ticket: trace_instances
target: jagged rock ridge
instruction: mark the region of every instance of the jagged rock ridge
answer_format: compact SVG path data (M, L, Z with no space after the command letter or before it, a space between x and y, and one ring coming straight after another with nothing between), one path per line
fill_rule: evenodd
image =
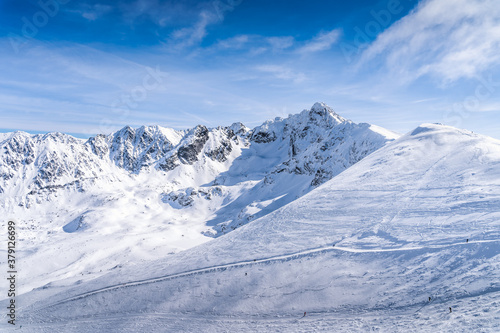
M181 131L155 126L145 126L135 129L128 126L110 135L98 135L85 141L60 133L35 135L19 132L3 135L1 143L0 193L9 198L2 207L8 211L13 204L28 208L48 202L58 201L58 192L66 191L91 192L93 200L88 200L88 207L74 207L73 211L84 210L88 212L104 193L103 189L121 182L132 182L132 191L149 188L160 197L163 204L175 206L175 212L183 207L184 213L197 215L197 219L213 228L215 234L226 232L264 215L299 197L325 182L397 137L395 133L367 124L356 124L340 116L324 103L316 103L311 109L285 118L278 118L266 122L252 130L239 123L226 127L207 128L201 124L190 130ZM106 197L121 197L120 189ZM148 179L148 185L144 185L144 176Z

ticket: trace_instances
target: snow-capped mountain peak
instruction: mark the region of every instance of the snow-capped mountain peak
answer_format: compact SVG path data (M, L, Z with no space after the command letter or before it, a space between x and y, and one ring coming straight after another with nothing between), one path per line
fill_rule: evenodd
M333 109L324 103L318 102L314 104L309 112L309 116L312 121L326 121L329 125L336 124L347 122L350 121L346 119L337 114Z

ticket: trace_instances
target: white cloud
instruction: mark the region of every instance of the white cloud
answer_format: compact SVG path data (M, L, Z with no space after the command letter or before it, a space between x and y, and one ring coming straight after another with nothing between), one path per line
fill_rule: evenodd
M430 74L441 79L443 83L450 83L462 78L470 78L475 77L485 70L500 63L500 8L498 0L427 0L419 4L416 9L386 30L366 49L362 55L360 64L365 65L371 62L382 61L390 72L404 81L412 81L424 75Z
M191 46L201 42L207 34L207 27L211 24L217 22L216 17L212 14L208 12L201 12L199 19L192 27L184 28L177 30L172 33L172 37L178 42L178 46L183 47L187 46Z
M111 6L98 4L94 5L83 4L77 9L69 9L65 8L64 11L66 12L75 14L84 18L89 21L95 21L99 19L103 16L112 11L113 8Z
M269 37L257 35L238 35L233 37L217 41L213 46L206 48L209 50L213 50L217 51L224 50L242 50L252 57L258 56L268 52L272 52L276 53L285 51L293 46L295 41L294 38L289 36L285 37Z
M239 49L246 45L249 42L250 38L248 35L239 35L234 37L219 41L215 46L216 48L221 49Z
M285 66L277 65L261 65L256 67L258 71L271 74L274 77L278 79L290 81L297 83L303 82L306 78L305 74L300 72L296 72L289 68Z
M341 35L341 31L338 29L327 32L323 32L318 35L308 42L301 48L299 50L300 53L312 53L327 50L331 48L333 44L335 44L339 39Z
M223 3L219 1L207 1L205 9L200 12L198 21L193 26L180 29L173 32L172 36L178 47L192 46L201 43L207 34L207 27L213 24L220 23L224 20L226 13L234 10L241 2L241 1L233 1L229 3Z
M287 49L291 47L292 47L295 42L294 38L290 36L285 36L287 37L271 37L267 38L267 42L270 44L272 49L276 51L281 50Z
M82 16L88 20L90 21L94 21L98 19L112 10L111 6L96 4L97 5L91 6L82 12Z

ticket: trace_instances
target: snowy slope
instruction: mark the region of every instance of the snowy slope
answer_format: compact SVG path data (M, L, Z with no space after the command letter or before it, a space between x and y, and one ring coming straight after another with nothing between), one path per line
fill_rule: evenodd
M159 331L284 331L289 332L347 330L362 332L372 330L395 331L499 331L500 325L498 301L500 293L500 141L443 125L425 124L410 133L380 149L305 196L253 222L215 240L155 262L119 269L89 283L57 283L25 294L21 300L26 304L23 314L32 331L63 331L86 332L102 329L113 331L140 331L146 329Z

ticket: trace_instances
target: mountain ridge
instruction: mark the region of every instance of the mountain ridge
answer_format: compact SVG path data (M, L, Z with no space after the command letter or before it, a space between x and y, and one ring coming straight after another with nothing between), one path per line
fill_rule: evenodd
M164 128L160 126L125 127L109 135L98 135L87 140L77 139L65 134L55 133L31 135L19 132L3 136L0 147L0 209L17 220L24 235L23 246L31 251L26 261L34 263L43 258L44 246L58 246L69 255L60 268L48 267L46 271L29 272L34 278L25 288L34 288L67 275L71 272L92 273L87 278L100 275L112 268L107 266L95 271L92 256L100 256L110 262L157 259L203 243L236 229L297 199L340 173L397 137L394 133L369 124L356 124L340 116L324 103L315 103L311 109L285 118L276 118L251 129L240 123L209 128L202 125L183 131ZM108 252L98 248L86 249L93 242L122 243ZM74 246L68 247L68 238Z

